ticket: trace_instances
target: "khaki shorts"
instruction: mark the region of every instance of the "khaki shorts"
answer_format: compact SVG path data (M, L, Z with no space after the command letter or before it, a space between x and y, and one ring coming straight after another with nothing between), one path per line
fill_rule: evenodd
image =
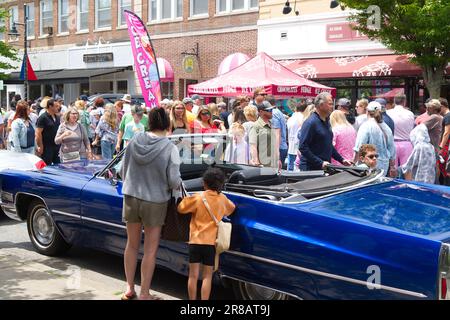
M162 203L158 203L150 202L135 198L131 196L124 195L122 217L122 221L128 223L140 223L147 227L155 227L164 225L168 206L168 202Z

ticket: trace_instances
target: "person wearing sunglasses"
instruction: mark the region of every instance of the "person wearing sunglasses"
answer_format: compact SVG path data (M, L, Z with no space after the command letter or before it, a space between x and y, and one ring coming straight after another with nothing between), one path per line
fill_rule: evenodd
M213 121L211 113L207 106L201 106L198 114L197 119L194 124L194 133L225 133L226 131L223 121L217 119Z
M377 160L379 156L377 152L376 146L372 144L362 144L359 149L359 160L356 164L357 167L369 169L373 170L376 169L377 165Z

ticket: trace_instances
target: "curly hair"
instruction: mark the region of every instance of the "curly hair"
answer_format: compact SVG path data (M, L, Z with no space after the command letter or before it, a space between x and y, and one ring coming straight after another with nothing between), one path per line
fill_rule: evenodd
M206 189L212 190L218 192L219 194L222 190L225 182L225 176L224 172L220 169L212 167L209 167L203 175L203 181L206 186Z

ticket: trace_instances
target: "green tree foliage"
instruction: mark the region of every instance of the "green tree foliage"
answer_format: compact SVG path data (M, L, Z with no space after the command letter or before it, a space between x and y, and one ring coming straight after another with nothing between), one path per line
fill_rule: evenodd
M410 54L414 56L410 60L422 68L424 81L432 97L437 98L440 94L440 88L444 81L444 74L446 67L450 60L450 0L342 0L341 4L351 9L357 9L357 13L351 14L350 21L355 22L355 29L361 31L373 40L378 40L388 48L399 54ZM371 6L378 6L380 10L380 28L373 28L377 21L377 17L375 11L367 10Z
M4 73L4 70L12 69L16 68L10 63L13 61L18 61L17 53L19 52L11 46L5 41L0 41L0 79L5 79L9 76ZM8 12L4 8L0 8L0 20L5 21L8 16ZM0 27L0 32L5 34L6 30L5 26Z

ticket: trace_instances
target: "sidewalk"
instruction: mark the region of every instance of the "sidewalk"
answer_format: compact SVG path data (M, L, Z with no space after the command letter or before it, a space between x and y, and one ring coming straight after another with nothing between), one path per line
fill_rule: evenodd
M107 275L82 268L76 265L67 263L63 259L46 257L19 247L17 248L0 248L0 300L19 299L45 299L51 300L65 299L70 300L74 299L79 300L119 300L122 293L125 287L125 283L124 279L118 279ZM165 299L172 300L178 298L162 293L157 294ZM135 288L139 293L139 287Z

